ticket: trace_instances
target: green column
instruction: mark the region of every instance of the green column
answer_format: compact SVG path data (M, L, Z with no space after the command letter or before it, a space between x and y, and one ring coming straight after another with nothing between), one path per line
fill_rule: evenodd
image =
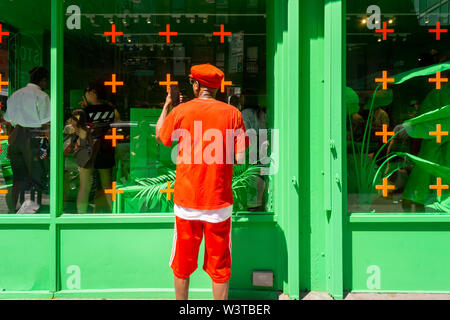
M336 299L343 299L343 218L346 211L345 206L346 187L345 182L346 170L344 166L346 162L343 158L345 154L345 115L343 111L345 75L345 56L344 52L345 36L345 12L343 0L325 0L325 7L325 112L324 116L325 140L325 191L327 216L328 222L326 234L326 257L327 289L329 294Z
M59 0L51 0L51 72L51 135L50 148L51 152L50 161L50 226L49 226L51 249L50 260L50 291L53 292L57 291L59 287L57 274L58 274L59 239L56 221L57 216L62 212L63 186L63 164L62 149L63 99L63 32L64 30L63 1Z
M273 66L274 82L273 95L272 100L274 104L274 128L279 130L279 169L275 176L274 208L279 217L279 223L284 232L287 250L287 272L284 276L284 293L288 294L291 299L299 299L300 284L299 275L299 196L298 192L299 162L299 78L299 0L284 0L282 1L270 1L270 8L268 12L273 13L269 25L272 29L273 36L271 46L273 51L267 55L274 57L273 65L269 68L268 76L270 77Z

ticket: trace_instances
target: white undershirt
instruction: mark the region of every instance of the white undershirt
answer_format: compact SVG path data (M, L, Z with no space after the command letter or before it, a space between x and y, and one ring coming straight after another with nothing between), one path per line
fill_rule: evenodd
M174 204L174 212L176 216L182 219L187 220L199 220L208 222L213 223L218 223L222 222L226 220L232 216L232 211L233 205L224 208L212 210L202 210L186 208Z
M7 110L3 118L14 126L19 125L23 127L34 128L39 128L44 124L50 122L50 98L38 85L30 83L27 86L15 92L7 101Z

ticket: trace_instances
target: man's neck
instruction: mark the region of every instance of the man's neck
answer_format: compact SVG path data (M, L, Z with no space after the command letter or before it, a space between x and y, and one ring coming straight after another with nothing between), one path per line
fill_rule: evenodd
M210 92L206 90L204 90L200 92L198 97L197 98L197 99L210 100L215 100L215 99L214 95Z

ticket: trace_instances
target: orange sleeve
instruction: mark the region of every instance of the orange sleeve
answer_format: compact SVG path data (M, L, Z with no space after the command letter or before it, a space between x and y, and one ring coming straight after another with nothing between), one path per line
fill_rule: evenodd
M241 153L245 151L250 144L249 138L246 132L245 124L244 123L241 112L239 112L241 111L237 112L237 118L235 128L236 135L235 140L235 154Z
M166 118L163 123L159 131L159 136L163 144L168 147L172 146L172 134L176 129L176 114L175 109L173 109Z

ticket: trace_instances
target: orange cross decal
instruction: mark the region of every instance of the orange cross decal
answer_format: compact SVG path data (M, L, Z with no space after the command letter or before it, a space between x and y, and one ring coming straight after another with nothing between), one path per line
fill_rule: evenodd
M170 29L170 24L167 24L166 27L166 32L159 32L159 35L162 36L166 36L166 41L167 43L171 43L171 36L177 36L178 34L178 32L171 32Z
M395 80L394 78L388 78L387 73L387 71L383 71L383 77L381 78L376 78L375 81L377 83L383 83L383 90L387 90L388 88L388 83L392 83L396 81Z
M437 190L437 196L440 197L441 197L442 193L442 189L447 190L449 189L449 186L447 185L442 185L441 182L441 178L437 178L437 185L430 185L430 189L433 190Z
M123 32L116 32L116 26L114 23L112 26L112 31L110 32L104 32L104 35L109 36L109 35L112 36L112 43L116 43L116 36L122 36L123 34Z
M178 85L178 81L171 81L171 76L172 75L168 74L166 76L166 81L160 81L159 84L161 86L166 86L167 90L167 93L169 93L171 84L172 85Z
M174 193L174 189L171 188L171 183L169 180L167 183L167 189L162 189L161 188L160 193L166 193L167 195L167 200L170 201L171 199L172 193Z
M123 140L124 138L124 136L122 135L117 135L117 128L113 128L112 131L112 135L106 135L105 138L107 140L112 140L112 146L115 147L117 146L117 140Z
M394 33L394 29L387 29L387 22L383 22L383 28L379 29L376 30L376 33L383 33L383 40L387 40L387 34L390 33Z
M0 43L2 43L2 40L3 36L9 36L9 32L3 32L2 29L2 24L0 24Z
M450 135L447 133L449 132L441 131L441 124L437 124L436 129L437 130L433 132L429 132L429 135L432 136L436 136L437 142L437 143L441 143L441 138L442 136L446 136Z
M225 91L225 86L229 86L233 84L232 81L225 81L225 77L222 81L221 88L221 93L224 93Z
M112 93L116 93L117 91L117 86L123 86L124 84L124 82L119 81L121 82L116 81L117 74L113 74L112 77L112 81L108 82L108 81L105 82L105 86L112 86Z
M113 182L112 185L112 189L109 189L105 190L105 194L112 194L112 200L115 201L116 201L117 197L117 194L120 193L120 194L124 193L124 190L117 190L116 186L117 186L116 182Z
M429 82L432 83L436 83L436 89L439 90L441 89L441 83L446 83L448 82L448 78L445 78L441 77L441 71L437 71L436 78L429 78Z
M2 81L2 75L0 72L0 91L2 90L2 86L8 86L9 84L9 82L7 81Z
M387 143L388 137L388 136L392 136L395 135L395 132L388 132L387 129L388 128L387 124L383 124L383 131L381 132L376 132L376 136L383 136L383 143Z
M0 143L2 140L6 140L10 137L9 136L5 136L0 134ZM1 143L0 145L0 152L3 152L3 149L1 147Z
M395 190L395 186L393 185L388 185L388 180L387 178L383 178L383 185L377 185L376 188L378 190L383 190L383 197L387 197L388 195L388 190Z
M233 34L230 32L225 32L224 30L224 26L225 25L221 24L221 31L219 32L214 32L213 35L216 36L220 36L221 38L221 43L224 43L224 40L225 36L230 36Z
M436 33L436 40L441 40L441 33L447 33L448 31L448 29L441 29L441 24L438 20L436 27L436 29L430 29L429 32L432 33Z

